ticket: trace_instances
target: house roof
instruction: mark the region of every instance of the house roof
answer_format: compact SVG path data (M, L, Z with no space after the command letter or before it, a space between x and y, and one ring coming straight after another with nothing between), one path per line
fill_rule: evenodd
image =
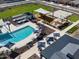
M56 52L61 52L62 54L63 52L61 52L63 50L63 48L67 47L68 44L70 43L75 44L79 46L79 40L76 39L71 37L67 35L62 36L58 41L52 44L53 44L46 48L46 49L41 52L41 54L44 57L48 59L51 59L51 58L57 59L57 58L55 58L55 56L58 56L56 53ZM74 46L72 48L75 48ZM69 51L71 51L69 50ZM67 51L67 50L66 50ZM58 58L59 59L59 58ZM65 58L64 59L65 59Z

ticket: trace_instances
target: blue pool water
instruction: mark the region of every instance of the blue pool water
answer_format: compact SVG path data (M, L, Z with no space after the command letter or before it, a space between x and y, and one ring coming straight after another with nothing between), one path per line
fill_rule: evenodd
M33 28L29 26L22 28L13 32L0 35L0 45L4 45L3 46L7 44L8 42L12 42L15 43L20 41L24 39L30 35L35 31L34 28Z

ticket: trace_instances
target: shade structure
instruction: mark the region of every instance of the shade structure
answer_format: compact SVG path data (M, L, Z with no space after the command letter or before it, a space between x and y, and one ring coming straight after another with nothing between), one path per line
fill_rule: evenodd
M42 14L46 14L50 13L50 12L41 8L38 9L34 11Z
M53 13L55 17L59 18L60 19L64 19L71 15L72 15L72 13L60 10L58 10Z

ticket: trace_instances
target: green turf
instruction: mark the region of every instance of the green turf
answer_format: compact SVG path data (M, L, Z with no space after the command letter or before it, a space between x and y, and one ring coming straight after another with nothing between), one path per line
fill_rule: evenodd
M69 30L68 33L72 33L76 31L78 28L79 27L75 26Z
M48 11L52 10L51 7L46 6L39 4L24 4L26 5L15 6L5 10L6 11L0 12L0 18L4 18L12 16L23 13L28 12L36 13L33 11L39 8L42 8L46 10L50 10Z
M72 22L77 22L75 21L79 20L79 15L70 15L72 16L68 17L68 21L69 20Z

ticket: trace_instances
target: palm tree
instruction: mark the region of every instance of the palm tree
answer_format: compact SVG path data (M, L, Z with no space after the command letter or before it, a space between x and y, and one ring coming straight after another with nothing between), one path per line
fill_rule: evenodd
M8 28L11 33L10 25L10 22L7 21Z
M5 25L9 25L8 26L8 29L11 33L10 24L10 22L8 21L12 20L12 17L11 16L3 19L5 21ZM5 27L7 28L6 26Z

